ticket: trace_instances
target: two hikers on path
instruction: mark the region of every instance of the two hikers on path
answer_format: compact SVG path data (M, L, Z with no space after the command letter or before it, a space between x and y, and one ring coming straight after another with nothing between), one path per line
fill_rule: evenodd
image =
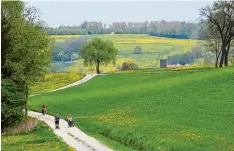
M70 112L67 116L68 127L74 127L73 121ZM60 129L59 124L60 117L58 113L55 115L55 127L56 129ZM42 106L42 114L45 115L46 113L46 107L44 103Z
M67 116L68 127L74 127L73 121L71 116L69 113ZM56 129L60 129L59 124L59 122L60 118L58 112L55 117L55 127Z

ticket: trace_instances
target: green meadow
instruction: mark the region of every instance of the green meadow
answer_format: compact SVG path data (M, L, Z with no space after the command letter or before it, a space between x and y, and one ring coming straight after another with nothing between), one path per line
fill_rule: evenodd
M96 137L108 145L119 150L127 150L156 151L161 150L188 151L186 150L219 151L223 150L227 151L234 150L234 92L234 66L218 69L213 68L205 69L193 69L181 71L165 70L157 70L153 69L147 70L141 70L133 72L123 72L106 74L95 78L78 86L58 91L35 96L30 98L29 105L30 109L40 111L41 104L45 103L49 114L54 114L58 112L64 119L70 112L77 126L90 135Z

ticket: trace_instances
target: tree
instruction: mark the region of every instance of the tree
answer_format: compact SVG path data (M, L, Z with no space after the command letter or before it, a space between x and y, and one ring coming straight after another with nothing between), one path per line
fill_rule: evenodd
M48 35L44 33L43 22L39 19L34 11L36 9L30 9L26 8L24 3L19 1L2 1L2 18L1 23L3 31L3 39L2 43L5 47L2 47L2 70L2 79L10 79L13 87L17 86L17 87L24 95L24 99L25 117L27 117L27 104L29 88L30 85L39 78L47 71L50 64L51 48L52 41ZM1 101L7 101L6 97ZM18 93L12 92L16 94Z
M218 66L218 62L220 57L221 51L222 53L221 46L221 40L219 32L218 32L213 24L206 23L204 28L204 26L203 25L204 32L203 32L207 38L204 40L204 44L203 45L207 48L205 49L209 51L208 54L207 53L205 54L209 55L209 52L210 52L215 55L215 65L216 69Z
M78 58L73 56L78 54L76 53L79 52L84 45L87 44L88 38L81 36L82 37L78 38L69 39L65 41L56 43L56 44L53 48L52 60L55 61L70 61L75 60Z
M221 56L219 66L220 67L224 66L222 65L228 66L228 57L230 49L231 42L234 38L234 1L215 1L213 4L212 8L208 6L201 9L200 11L201 17L205 19L207 22L213 28L207 28L207 30L219 31L218 32L217 38L216 36L215 39L219 39L220 37L221 45Z
M95 38L86 45L83 48L79 53L80 56L84 59L84 63L86 66L95 64L97 74L100 74L100 65L102 64L106 65L112 61L112 63L115 63L117 52L118 51L115 47L111 41L105 41L99 38Z

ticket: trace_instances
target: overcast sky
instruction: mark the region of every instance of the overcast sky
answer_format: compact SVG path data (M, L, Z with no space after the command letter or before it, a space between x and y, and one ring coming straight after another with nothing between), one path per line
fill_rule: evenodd
M174 1L176 0L168 1L138 1L140 0L132 1L101 1L94 0L90 1L28 1L28 4L36 7L40 10L41 14L41 19L45 21L49 26L56 27L62 25L78 25L85 20L90 21L100 21L107 24L110 24L115 21L130 21L134 22L151 21L163 20L170 21L191 21L189 22L197 21L199 16L199 9L204 6L213 4L212 1Z

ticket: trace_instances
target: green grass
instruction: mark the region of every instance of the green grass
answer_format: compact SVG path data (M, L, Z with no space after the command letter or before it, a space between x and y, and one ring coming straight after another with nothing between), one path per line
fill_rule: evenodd
M234 66L220 69L206 69L179 71L140 71L133 73L108 74L103 76L99 76L88 82L71 88L30 98L29 103L32 109L40 111L42 101L47 104L49 113L54 114L58 112L65 117L68 112L72 114L77 125L86 132L95 136L100 135L137 150L176 150L180 151L187 150L203 150L207 151L234 150L234 99Z
M44 124L45 123L40 122L34 129L33 131L27 133L15 135L2 136L1 139L1 150L4 151L51 151L74 151L76 150L70 147L52 132L53 131Z
M85 75L81 73L72 73L67 72L63 73L51 73L45 74L45 77L40 81L33 84L30 88L30 94L37 94L39 93L51 91L51 90L65 86L77 81L83 78Z

